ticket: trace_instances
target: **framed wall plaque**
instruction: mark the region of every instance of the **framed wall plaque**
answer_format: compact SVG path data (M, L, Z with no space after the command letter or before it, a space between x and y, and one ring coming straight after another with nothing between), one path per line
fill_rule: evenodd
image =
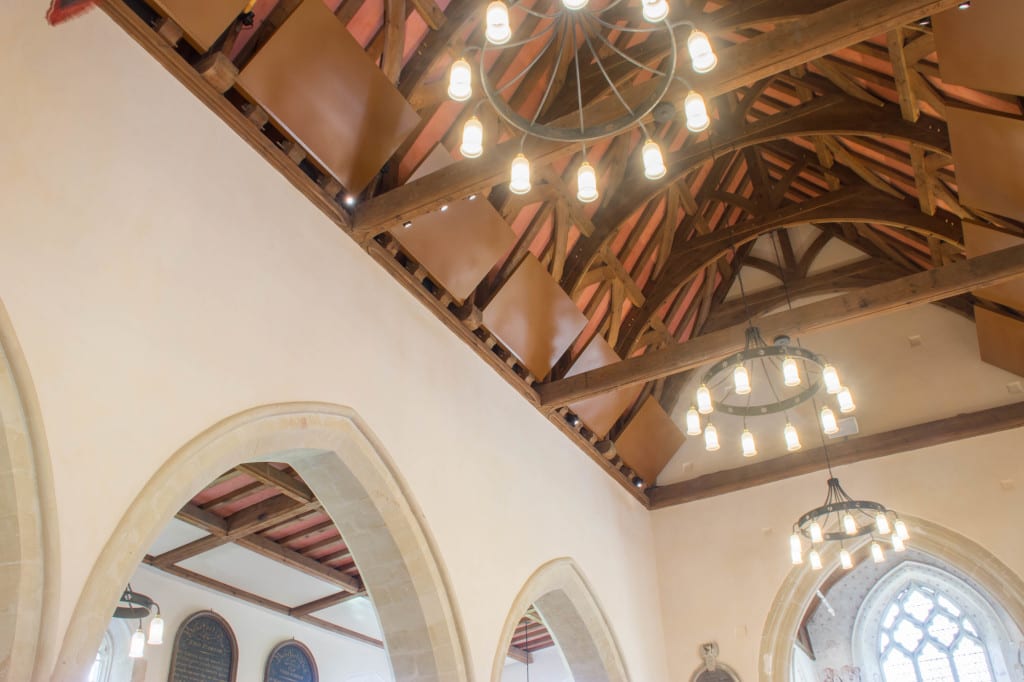
M290 640L279 644L273 649L268 658L264 678L265 682L318 682L318 670L312 654L304 644L295 640Z
M172 682L235 682L237 669L238 651L237 641L231 628L221 616L211 611L200 611L189 616L178 629L175 638L168 680Z

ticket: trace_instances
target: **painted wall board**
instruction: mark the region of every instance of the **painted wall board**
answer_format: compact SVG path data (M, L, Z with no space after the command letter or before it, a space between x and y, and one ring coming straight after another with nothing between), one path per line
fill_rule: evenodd
M204 51L209 49L246 6L245 0L223 0L216 2L205 0L154 0L155 4L180 26L189 40Z
M951 106L946 109L960 201L964 204L1024 221L1024 120L988 114Z
M648 483L654 482L660 472L686 439L684 435L653 397L649 397L633 417L616 442L616 447L620 456L631 467Z
M642 385L636 385L569 404L569 408L581 418L585 424L599 436L605 436L622 414L636 399L642 389ZM619 362L621 359L602 336L598 335L588 344L567 373L568 377Z
M1018 245L1024 243L1024 239L970 222L964 220L963 227L965 240L966 254L969 258ZM973 293L980 297L1020 310L1024 310L1024 277L1019 277L1002 284L975 290Z
M983 308L974 306L975 320L977 327L979 348L982 360L1000 368L1024 377L1024 323L1009 316Z
M970 8L966 10L952 9L932 16L941 77L945 83L961 85L979 89L1020 95L1024 94L1024 53L1020 48L1020 37L1024 30L1024 4L1017 0L972 0Z

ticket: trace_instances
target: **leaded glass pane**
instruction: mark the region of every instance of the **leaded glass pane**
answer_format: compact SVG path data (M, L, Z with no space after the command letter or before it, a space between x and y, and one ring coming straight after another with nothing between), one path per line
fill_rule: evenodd
M955 682L947 651L941 650L930 641L923 648L917 659L922 682Z
M892 649L882 658L882 667L886 682L913 682L917 679L912 660L908 656L898 649Z
M940 642L946 647L950 647L960 631L959 625L942 613L938 613L930 622L927 630L929 635Z
M919 588L915 587L907 598L903 604L903 610L914 618L919 622L924 623L927 619L934 606L933 599L928 596Z
M939 594L938 599L939 605L950 613L954 616L960 616L961 612L959 608L945 597Z
M915 651L923 637L923 633L920 628L908 619L902 618L893 632L893 638L898 644L911 653Z
M883 618L882 627L888 629L892 627L899 612L899 605L893 602L888 608Z
M991 682L991 675L985 650L978 642L969 637L964 637L953 650L953 659L960 682Z

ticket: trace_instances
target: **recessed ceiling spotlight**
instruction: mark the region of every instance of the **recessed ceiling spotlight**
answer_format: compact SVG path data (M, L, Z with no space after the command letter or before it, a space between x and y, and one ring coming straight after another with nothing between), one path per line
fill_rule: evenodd
M581 423L579 416L572 412L567 412L565 416L566 422L576 429Z
M643 478L639 476L633 476L632 480L632 484L639 489L643 489L645 485L645 482Z
M411 227L412 225L412 221L404 221L402 225L404 227L403 228L407 229Z
M930 28L932 24L931 17L924 17L916 22L916 25L923 27Z
M355 205L356 201L356 196L349 194L345 196L344 201L345 205L350 207Z
M445 212L448 210L449 206L447 204L440 206L440 210L441 212Z
M477 199L477 195L475 194L471 195L467 198L471 201L473 201Z
M960 10L965 10L970 8L971 6L971 0L964 0L958 4L957 8Z

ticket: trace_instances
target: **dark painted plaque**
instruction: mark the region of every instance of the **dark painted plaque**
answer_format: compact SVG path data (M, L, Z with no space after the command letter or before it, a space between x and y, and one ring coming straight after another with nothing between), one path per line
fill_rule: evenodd
M265 682L318 682L318 672L312 654L306 646L295 640L291 640L277 645L268 658L265 675Z
M179 628L176 635L168 680L172 682L234 682L237 668L237 643L230 627L224 619L212 611L202 611L189 616Z

